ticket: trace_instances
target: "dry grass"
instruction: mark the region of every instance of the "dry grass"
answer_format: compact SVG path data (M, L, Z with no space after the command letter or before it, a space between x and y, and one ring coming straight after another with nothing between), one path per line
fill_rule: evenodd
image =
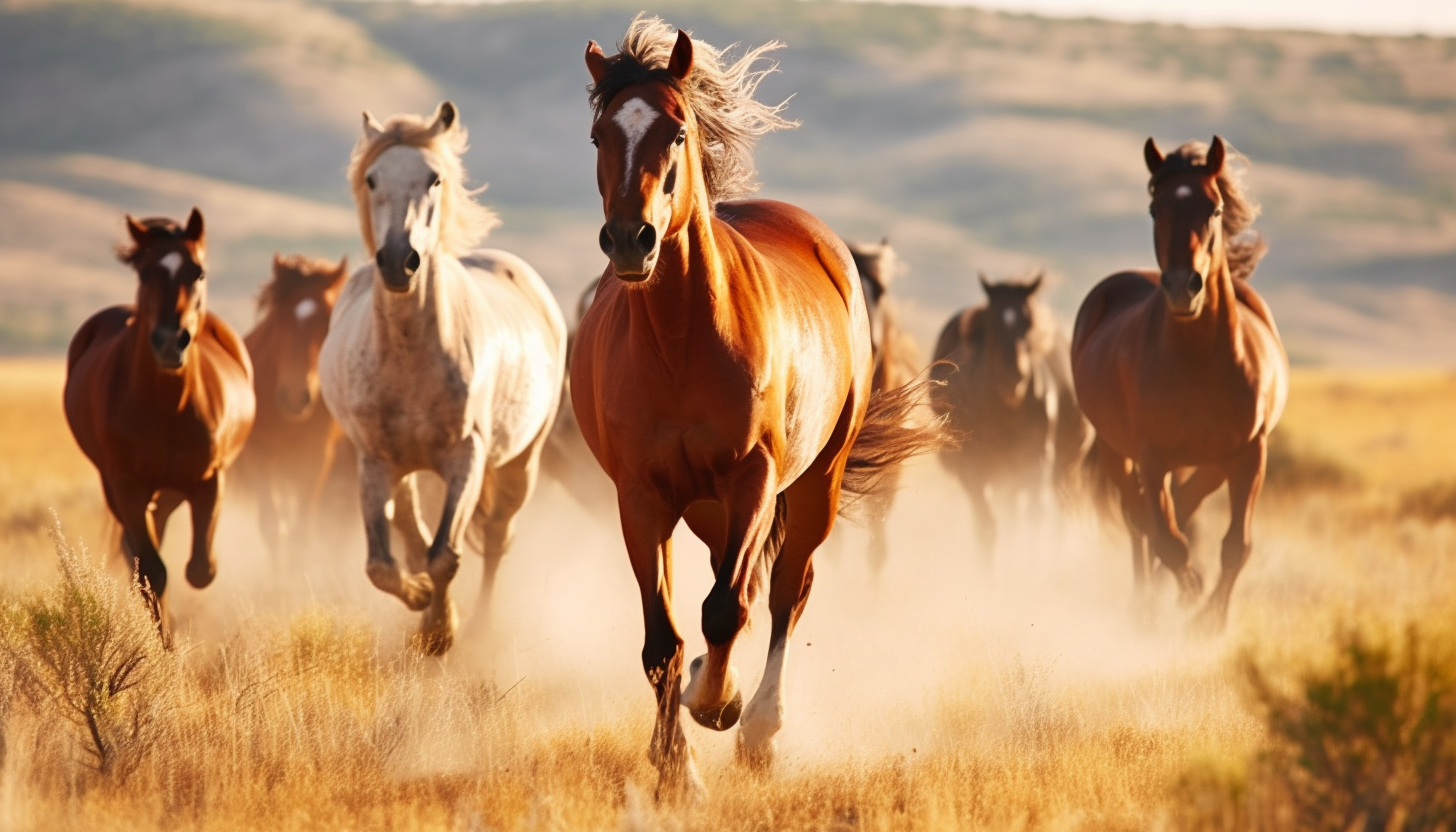
M1279 746L1267 716L1301 712L1301 684L1334 666L1340 633L1431 628L1456 612L1456 527L1401 517L1388 496L1439 467L1432 462L1403 478L1345 450L1362 426L1334 424L1389 393L1379 384L1345 380L1342 406L1313 419L1299 409L1325 388L1299 377L1290 430L1359 477L1357 485L1284 494L1260 513L1255 556L1236 593L1229 634L1210 641L1185 635L1178 609L1133 617L1124 546L1080 527L1012 531L989 577L976 571L962 500L934 464L914 467L891 518L892 560L879 580L866 571L863 536L847 533L822 552L813 600L794 640L781 760L771 776L752 775L732 763L733 736L690 730L711 797L692 808L657 806L645 752L652 706L637 660L641 634L635 588L611 525L582 515L549 486L527 511L517 548L502 568L489 636L469 635L446 661L421 659L405 648L413 617L366 585L357 541L343 538L285 568L259 557L244 507L230 503L219 536L220 577L206 592L176 584L177 674L151 695L156 732L124 775L89 764L84 735L64 729L45 698L0 696L6 753L0 772L0 829L398 830L636 829L1274 829L1295 804L1266 768ZM60 419L56 364L0 364L0 458L6 483L0 591L12 604L35 604L57 590L45 508L55 504L74 539L97 540L95 476L75 451ZM695 613L710 576L700 549L681 541L677 609L691 655L701 648ZM746 683L758 677L766 627L757 627L736 655ZM1412 383L1405 392L1435 410L1453 403ZM1257 696L1247 668L1256 667L1282 699ZM1444 446L1421 430L1423 411L1412 415L1409 441ZM1219 534L1209 534L1197 554L1211 570ZM469 619L471 567L458 583ZM1203 528L1220 531L1212 511Z

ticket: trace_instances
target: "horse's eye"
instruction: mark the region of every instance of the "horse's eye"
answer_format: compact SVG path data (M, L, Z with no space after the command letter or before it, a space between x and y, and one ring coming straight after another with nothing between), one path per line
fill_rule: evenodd
M681 128L674 141L675 145L681 146L685 143L686 137L686 128Z
M1223 216L1223 206L1218 206L1213 210L1212 215L1215 218Z
M367 187L371 190L375 189L376 185L376 181L374 176L371 174L366 177L366 183Z

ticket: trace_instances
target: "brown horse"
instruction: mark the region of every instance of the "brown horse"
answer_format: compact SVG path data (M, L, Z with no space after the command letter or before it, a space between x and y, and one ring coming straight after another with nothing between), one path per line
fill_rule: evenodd
M318 372L318 354L328 330L331 311L348 276L347 257L337 263L301 256L273 257L273 277L258 296L259 321L244 339L254 365L254 388L259 407L253 431L236 465L240 484L252 495L258 507L260 529L267 547L277 555L284 546L304 544L311 520L319 513L324 486L334 470L341 439L345 451L339 467L355 467L351 450L331 415L321 403Z
M869 318L874 369L871 381L871 393L895 389L909 383L917 374L921 366L916 343L899 325L894 299L889 290L900 269L899 258L886 237L876 244L846 242L859 274ZM899 470L893 469L883 490L867 501L863 513L870 532L869 557L872 568L877 572L883 568L888 556L887 516L899 487Z
M251 364L243 343L228 325L206 310L205 249L203 216L194 208L185 227L167 219L125 219L132 243L118 250L120 261L136 269L139 279L135 306L112 306L93 315L74 335L68 353L64 408L73 436L100 473L106 504L122 528L124 553L132 560L165 636L169 630L164 602L168 574L158 552L168 517L185 499L190 505L194 538L185 576L194 587L206 587L217 573L212 547L225 471L238 455L253 423L255 406Z
M1040 274L1028 282L991 282L983 275L979 278L988 302L956 313L944 327L935 349L932 378L944 383L931 391L932 405L965 439L959 448L942 451L941 463L960 480L971 501L982 566L989 566L997 543L997 528L990 497L1012 509L1018 503L1029 509L1043 503L1049 476L1060 500L1070 496L1091 431L1078 406L1070 372L1067 337L1036 298L1044 278Z
M616 516L616 494L611 482L595 463L585 442L573 408L568 405L571 400L569 371L563 383L562 400L564 404L559 410L541 456L541 474L559 483L569 496L596 518L609 519ZM569 369L579 327L596 294L600 276L590 279L579 295L573 324L567 339L567 365Z
M1223 140L1215 135L1211 146L1191 141L1164 157L1151 138L1145 144L1158 271L1121 272L1105 279L1090 292L1078 314L1072 348L1074 377L1081 404L1098 433L1094 456L1103 484L1115 487L1131 537L1135 583L1142 591L1149 571L1148 547L1178 580L1184 602L1194 601L1202 592L1202 578L1190 562L1185 526L1202 500L1227 481L1232 517L1222 545L1220 578L1198 618L1203 629L1223 629L1232 588L1252 549L1252 512L1264 478L1268 436L1278 422L1287 398L1288 362L1270 310L1247 281L1267 247L1250 227L1259 209L1244 193Z
M591 42L584 57L591 75L598 182L606 220L598 240L611 262L581 326L571 367L573 402L587 444L615 484L624 539L641 593L646 632L642 663L659 703L650 755L660 772L658 796L701 791L679 719L680 701L701 725L725 731L741 719L740 760L766 766L784 718L782 683L789 638L807 600L812 579L811 555L831 530L843 491L872 492L882 473L910 455L938 446L940 426L906 427L918 390L912 387L871 396L872 354L862 290L847 248L823 223L797 207L770 201L726 201L753 191L751 149L756 136L790 124L752 96L764 73L752 67L771 43L724 67L717 50L640 14L612 58ZM682 518L710 550L716 580L701 609L708 654L694 661L687 691L680 692L683 644L672 615L672 530ZM767 581L772 622L768 660L758 692L745 709L730 655L758 590Z

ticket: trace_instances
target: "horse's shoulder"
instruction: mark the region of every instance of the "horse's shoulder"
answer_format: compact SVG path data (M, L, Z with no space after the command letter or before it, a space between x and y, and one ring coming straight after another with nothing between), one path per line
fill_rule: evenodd
M214 313L208 312L206 316L205 330L210 338L225 354L233 359L243 371L247 378L251 380L253 373L251 358L243 339L239 336L234 328Z
M566 330L565 319L559 305L542 277L525 259L513 253L498 249L477 249L460 258L461 265L478 281L484 280L486 285L506 288L525 298L551 325L564 339Z
M1278 338L1278 331L1272 311L1259 293L1245 280L1233 280L1236 298L1266 325L1274 335Z
M1076 318L1072 340L1072 351L1077 352L1087 335L1111 313L1140 303L1157 291L1158 277L1156 272L1129 270L1109 275L1097 283L1082 302Z
M98 311L88 318L78 329L70 341L67 356L67 371L72 370L83 355L97 342L125 330L134 313L134 308L129 305L116 305Z
M719 202L714 209L714 217L739 234L741 240L761 252L767 246L787 251L808 249L831 280L839 294L847 303L855 291L853 284L858 282L858 271L848 247L822 220L801 207L780 201L758 199Z

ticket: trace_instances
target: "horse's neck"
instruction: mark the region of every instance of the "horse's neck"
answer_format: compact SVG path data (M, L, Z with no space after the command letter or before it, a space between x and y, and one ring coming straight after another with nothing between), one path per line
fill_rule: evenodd
M1198 316L1188 321L1177 320L1162 306L1164 333L1170 344L1184 356L1215 357L1230 355L1236 358L1242 355L1243 346L1240 328L1238 302L1231 272L1226 261L1220 258L1206 287L1205 303Z
M383 336L381 346L386 349L420 342L421 336L427 333L445 333L452 328L454 316L449 299L448 286L460 277L455 270L462 267L448 255L436 252L422 259L420 268L415 275L417 283L413 291L402 293L391 292L376 283L373 293L373 316L378 332Z
M200 363L202 359L202 332L198 333L191 347L191 353L179 372L166 372L157 363L150 346L149 336L134 322L130 332L131 342L128 351L126 389L139 393L150 403L167 407L167 412L180 412L190 401L200 382Z
M650 285L639 290L629 290L631 315L642 316L665 358L682 356L681 348L693 331L701 331L701 327L715 323L724 315L731 300L725 266L717 250L717 241L713 231L711 209L695 211L682 232L664 240Z

